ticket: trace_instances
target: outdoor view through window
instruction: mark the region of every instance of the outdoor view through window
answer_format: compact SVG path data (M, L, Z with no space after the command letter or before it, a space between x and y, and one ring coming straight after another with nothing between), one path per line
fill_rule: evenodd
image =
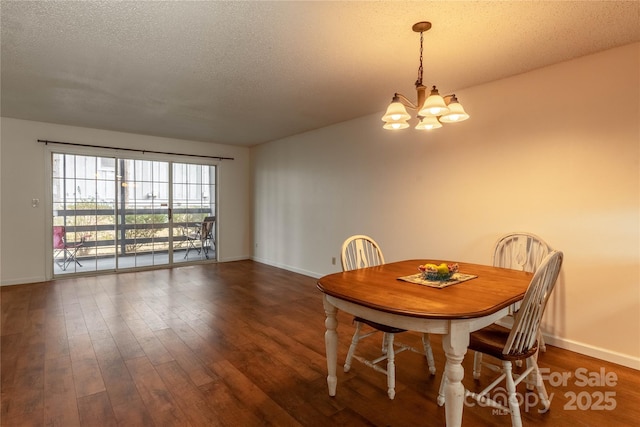
M210 165L53 153L52 160L53 228L52 232L54 274L121 269L161 265L216 258L216 229L215 225L216 205L216 166Z

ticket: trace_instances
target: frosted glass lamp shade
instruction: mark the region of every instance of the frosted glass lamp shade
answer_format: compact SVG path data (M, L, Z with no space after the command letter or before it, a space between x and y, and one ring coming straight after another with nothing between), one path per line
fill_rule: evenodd
M418 115L425 117L429 116L434 117L443 115L449 112L449 109L446 104L442 96L440 96L438 91L434 85L429 97L425 100L424 104L418 113Z
M465 111L463 107L457 100L454 96L451 102L448 104L449 112L441 117L440 116L440 121L444 123L451 123L460 122L468 119L469 115Z
M386 122L383 126L384 129L393 130L400 129L404 129L410 126L406 120L404 121L392 121Z
M394 96L392 103L388 107L386 112L382 119L385 123L383 127L385 129L393 130L398 129L404 129L410 126L407 121L411 116L407 112L405 106L400 102L398 97Z
M407 112L405 106L399 101L394 100L388 107L386 112L382 119L383 121L388 122L407 121L411 116Z
M427 130L436 129L442 127L442 125L438 120L436 117L423 117L417 125L416 125L415 129L422 130Z

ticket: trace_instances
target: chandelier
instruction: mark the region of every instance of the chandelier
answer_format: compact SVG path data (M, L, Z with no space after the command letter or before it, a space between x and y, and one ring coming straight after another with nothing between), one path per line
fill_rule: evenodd
M396 92L382 119L385 123L383 129L403 129L409 127L407 120L412 117L407 113L406 107L417 111L418 122L415 128L428 130L442 127L442 123L453 123L466 120L470 117L465 111L454 94L441 97L435 85L432 88L428 97L426 97L426 88L423 84L423 33L431 28L431 22L422 21L413 25L412 30L420 33L420 61L418 71L418 78L415 84L417 92L417 103L415 104L402 94Z

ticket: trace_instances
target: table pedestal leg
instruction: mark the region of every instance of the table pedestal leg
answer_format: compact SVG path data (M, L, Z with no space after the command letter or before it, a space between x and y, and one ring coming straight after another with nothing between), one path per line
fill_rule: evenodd
M445 373L447 380L445 386L445 405L446 425L449 427L458 427L462 425L462 420L465 390L461 382L464 376L464 369L461 364L466 353L469 341L469 333L467 325L461 325L451 321L449 333L443 337L443 349L447 358L445 369Z
M326 315L325 326L326 327L325 338L326 355L328 375L327 378L327 383L330 396L335 396L337 385L337 377L336 373L337 363L337 323L337 308L328 302L325 295L323 298L323 304Z

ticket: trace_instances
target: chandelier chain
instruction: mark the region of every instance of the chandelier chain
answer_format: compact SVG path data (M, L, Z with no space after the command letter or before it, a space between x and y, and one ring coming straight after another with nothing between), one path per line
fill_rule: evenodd
M423 32L420 32L420 52L419 63L418 74L418 78L415 84L417 86L422 85L423 69Z

